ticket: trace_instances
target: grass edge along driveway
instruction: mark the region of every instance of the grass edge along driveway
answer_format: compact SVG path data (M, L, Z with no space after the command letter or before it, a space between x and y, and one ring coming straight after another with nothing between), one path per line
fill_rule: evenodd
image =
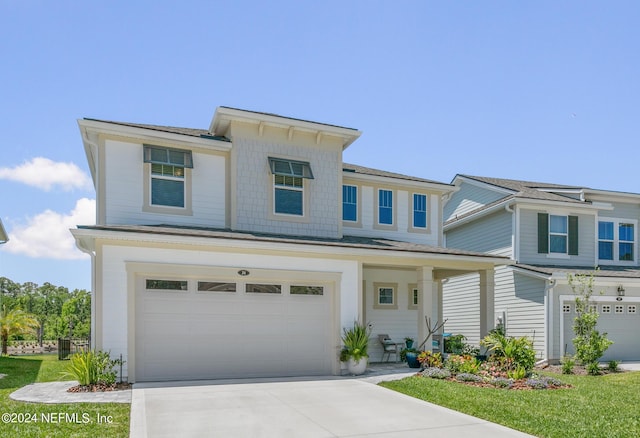
M421 377L411 377L396 381L380 383L381 386L439 405L540 437L640 437L640 372L625 372L600 376L551 375L573 386L571 389L545 390L511 390L475 387L460 383Z
M69 380L60 376L69 361L58 361L56 355L39 355L12 357L0 357L0 373L8 375L0 380L0 416L0 437L95 437L129 437L130 404L114 403L77 403L55 404L28 403L11 400L8 396L18 389L32 383ZM98 415L112 419L111 423L98 421Z

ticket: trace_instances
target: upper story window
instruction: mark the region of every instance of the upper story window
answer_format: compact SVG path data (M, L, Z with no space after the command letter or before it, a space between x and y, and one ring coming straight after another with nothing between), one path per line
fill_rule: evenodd
M394 214L393 209L393 191L389 190L381 189L378 192L378 223L385 225L393 225L393 218Z
M192 153L188 151L144 145L144 162L150 166L149 179L148 198L145 204L154 207L167 207L185 209L188 203L187 194L187 174L186 169L193 168Z
M342 195L343 209L343 220L347 221L356 222L358 221L357 212L357 186L347 185L343 185Z
M268 159L271 171L273 175L274 199L274 213L296 216L304 216L305 207L304 202L304 179L313 179L313 175L309 163L269 157Z
M556 215L544 213L538 213L538 253L544 253L552 255L578 255L579 244L578 235L578 216Z
M607 219L598 222L598 257L600 261L607 262L631 262L635 261L636 231L636 222L625 219Z
M413 228L427 228L427 196L423 194L413 194Z
M568 220L567 216L549 215L549 251L553 253L567 254L568 232Z

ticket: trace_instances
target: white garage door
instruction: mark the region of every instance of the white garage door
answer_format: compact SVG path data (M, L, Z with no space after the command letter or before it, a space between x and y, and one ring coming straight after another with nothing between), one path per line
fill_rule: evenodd
M616 302L596 303L599 316L597 328L601 333L606 332L608 339L614 341L600 360L604 362L611 360L623 361L640 360L640 338L638 334L640 330L640 303L626 301ZM575 350L571 341L575 336L573 332L573 323L575 315L575 302L566 302L563 307L564 343L566 345L568 354L574 354Z
M330 375L336 358L336 353L333 347L332 285L319 282L297 282L253 281L239 282L224 280L163 278L138 277L136 300L135 368L137 381L179 380L312 375Z

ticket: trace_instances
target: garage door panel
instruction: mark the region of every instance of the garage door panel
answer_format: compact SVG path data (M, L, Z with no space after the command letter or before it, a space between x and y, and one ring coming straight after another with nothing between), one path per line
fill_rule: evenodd
M333 340L332 295L330 287L324 286L324 295L289 295L283 286L281 294L200 292L192 291L169 292L144 290L144 282L140 282L136 297L136 380L141 381L184 379L203 379L331 374L335 356L331 344Z
M633 306L640 307L640 303L630 303L628 302L623 304L624 308L622 313L615 313L615 304L611 304L609 313L602 312L602 303L599 308L599 314L597 330L603 333L607 333L607 338L614 342L607 350L601 359L604 362L612 360L625 361L640 360L640 336L637 335L640 331L640 315L637 313L629 313L629 306ZM575 354L575 350L572 341L575 336L573 329L573 325L576 314L573 312L563 314L564 334L564 342L568 354ZM571 308L573 311L573 303Z

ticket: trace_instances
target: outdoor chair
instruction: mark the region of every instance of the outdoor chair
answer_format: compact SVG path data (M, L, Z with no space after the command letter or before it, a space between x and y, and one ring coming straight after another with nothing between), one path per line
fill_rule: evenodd
M392 353L396 355L396 362L398 362L400 357L400 351L399 346L402 345L394 341L390 338L388 334L379 334L378 338L383 348L383 352L381 362L384 362L385 355L387 355L387 363L390 359L390 356Z

